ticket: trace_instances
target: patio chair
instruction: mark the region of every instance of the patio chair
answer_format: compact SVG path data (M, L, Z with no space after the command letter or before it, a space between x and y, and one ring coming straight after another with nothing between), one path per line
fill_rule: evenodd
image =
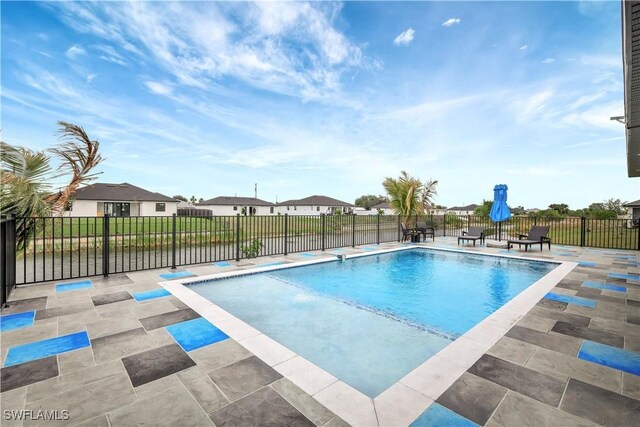
M407 240L408 236L412 242L416 242L416 237L418 233L416 229L411 229L406 227L405 223L401 223L401 227L403 235L402 240L403 242Z
M475 246L477 240L479 240L481 245L485 242L484 227L474 226L476 227L469 227L469 231L462 231L463 235L458 237L458 244L459 246L461 241L473 241L473 245Z
M548 226L533 226L527 235L521 234L518 235L518 240L507 240L507 249L511 248L513 244L518 244L520 248L523 244L525 247L525 253L529 246L536 244L540 244L540 250L542 251L544 243L547 243L550 251L551 242L550 238L546 237L549 231L550 227Z
M428 227L425 221L419 221L417 222L416 223L416 230L415 230L418 234L422 235L422 240L425 241L427 237L427 236L431 236L434 242L435 240L435 229L432 227Z

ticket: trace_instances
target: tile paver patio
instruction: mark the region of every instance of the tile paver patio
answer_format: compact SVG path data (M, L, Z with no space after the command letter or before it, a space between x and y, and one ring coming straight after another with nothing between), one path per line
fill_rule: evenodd
M302 389L308 390L327 403L343 392L332 380L326 389L311 390L302 375L292 376L301 381L298 386L285 377L299 364L293 354L279 353L262 362L236 340L246 341L248 349L269 338L248 329L227 339L223 335L181 348L166 328L180 330L181 324L203 318L175 297L162 292L157 283L163 280L159 275L174 273L166 269L91 278L92 287L72 285L57 291L55 282L15 289L9 307L2 310L2 316L35 311L32 321L2 331L0 385L4 425L127 425L140 422L155 425L293 425L340 426L348 425ZM515 325L440 396L428 396L429 383L400 384L407 399L434 404L422 414L411 414L415 425L434 425L440 422L462 422L472 425L637 425L640 415L640 380L636 358L640 353L640 252L553 246L551 251L509 251L511 255L581 263L552 290L553 296L542 299ZM21 345L86 331L91 346L6 367L8 349ZM313 252L189 267L197 276L323 257L338 253L366 253L376 248L375 244L335 251ZM404 417L392 414L394 405L403 412L403 402L385 401L384 394L359 409L371 423L393 424ZM69 410L69 420L7 420L5 410ZM427 246L457 248L456 238L438 238ZM469 251L502 254L503 250L484 246L460 246ZM216 331L215 324L204 332Z

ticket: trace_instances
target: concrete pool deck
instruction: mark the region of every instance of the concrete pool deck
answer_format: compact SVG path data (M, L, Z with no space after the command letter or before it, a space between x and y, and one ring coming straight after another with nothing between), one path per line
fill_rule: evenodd
M458 423L504 425L549 425L636 424L640 413L640 379L638 375L640 350L640 252L554 246L550 252L510 250L510 255L580 263L514 325L505 328L506 334L466 364L443 363L439 371L456 375L421 376L419 381L401 383L389 399L372 403L373 412L365 410L369 404L341 409L336 403L351 391L336 384L335 378L319 377L292 353L280 352L258 358L247 347L260 354L268 338L237 326L230 338L204 328L200 341L186 345L176 331L183 323L202 319L200 315L158 285L171 271L165 269L131 273L107 278L91 278L91 285L55 287L59 282L18 288L11 294L11 307L3 310L1 390L3 425L50 425L54 422L41 416L58 417L58 425L123 425L141 423L164 425L346 425L344 419L358 425L433 425ZM358 247L222 263L196 265L182 268L183 274L169 277L181 280L189 273L193 277L335 256L334 252L347 254L368 253L379 248L401 247L396 243ZM439 238L428 247L457 248L456 238ZM505 255L505 249L468 246L464 250ZM309 373L298 377L298 386L288 379L291 372ZM338 417L317 400L340 412ZM273 368L286 362L287 370ZM24 421L13 418L38 418Z

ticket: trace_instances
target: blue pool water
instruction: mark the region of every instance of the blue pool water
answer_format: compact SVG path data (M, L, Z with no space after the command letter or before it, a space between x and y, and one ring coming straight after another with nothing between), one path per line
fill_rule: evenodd
M415 249L350 259L344 262L331 262L190 285L193 290L370 397L374 397L506 303L523 290L553 269L555 264L432 250Z

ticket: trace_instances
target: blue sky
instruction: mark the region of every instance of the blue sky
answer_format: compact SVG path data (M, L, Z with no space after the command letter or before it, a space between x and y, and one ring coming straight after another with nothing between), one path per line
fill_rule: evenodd
M630 201L638 198L639 182L626 177L624 126L608 119L623 114L620 2L349 2L345 3L99 2L2 2L2 140L38 150L56 144L57 119L77 123L102 144L101 182L129 182L160 193L210 198L221 195L251 196L256 182L260 198L273 201L323 194L351 202L361 194L383 194L382 180L403 170L421 178L439 180L437 203L451 206L491 200L494 184L508 183L510 204L544 208L551 203L567 202L574 209L612 197Z

